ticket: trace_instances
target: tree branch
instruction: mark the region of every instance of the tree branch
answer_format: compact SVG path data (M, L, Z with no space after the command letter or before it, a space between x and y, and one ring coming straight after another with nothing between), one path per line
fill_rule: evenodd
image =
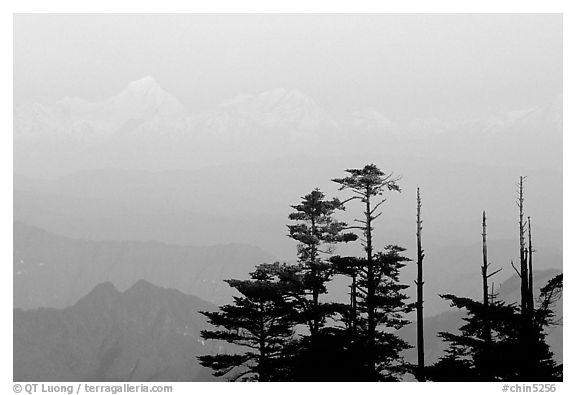
M514 269L520 278L521 277L522 277L519 271L518 270L514 265L513 261L511 261L511 264Z

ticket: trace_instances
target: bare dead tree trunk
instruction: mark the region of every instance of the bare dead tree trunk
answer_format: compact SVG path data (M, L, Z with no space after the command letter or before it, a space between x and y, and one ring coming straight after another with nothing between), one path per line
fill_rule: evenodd
M525 177L520 177L518 196L519 218L520 258L520 270L519 274L521 282L521 329L519 335L519 339L522 347L528 350L533 346L535 338L533 328L533 321L531 315L531 305L530 300L534 298L530 295L529 284L529 270L528 259L529 251L526 246L525 237L527 223L524 219L524 185ZM525 370L527 365L520 363L521 370ZM525 357L530 357L531 353L527 352ZM521 374L528 374L527 371Z
M483 263L482 267L483 289L483 302L486 307L489 303L488 277L488 265L487 250L487 246L486 235L487 237L486 228L486 215L484 210L483 213L482 225L483 233L482 231L483 243Z
M490 301L490 304L494 304L495 301L498 294L494 292L494 282L492 282L491 285Z
M418 365L416 375L417 381L426 381L424 370L424 340L423 317L423 262L424 254L422 249L421 238L422 225L421 214L421 202L420 191L418 187L417 192L417 278L416 282L417 288L417 302L416 306L417 316L417 353Z
M533 320L534 308L533 282L533 253L534 251L532 245L531 220L528 216L528 266L527 303L527 313L530 320Z
M481 270L483 282L483 305L487 308L491 302L490 301L492 298L492 304L494 299L493 288L493 282L492 285L492 293L489 292L488 279L503 269L497 270L489 274L488 271L490 264L488 261L487 244L487 235L486 214L483 210L482 226L483 250L483 265L481 266ZM484 326L483 335L485 342L489 343L492 341L491 334L491 326L489 318L487 315L484 319Z
M526 254L527 252L525 244L525 228L526 224L524 218L524 183L525 177L521 176L519 181L518 200L517 204L519 208L519 231L520 253L520 268L521 290L521 311L522 317L527 318L528 296L528 278L527 259Z

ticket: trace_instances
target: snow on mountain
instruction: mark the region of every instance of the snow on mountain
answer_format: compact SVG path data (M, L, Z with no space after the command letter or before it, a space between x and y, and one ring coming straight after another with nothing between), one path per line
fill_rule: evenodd
M182 104L174 97L161 88L152 77L148 76L139 80L132 82L121 92L107 101L108 111L115 112L120 119L137 119L158 116L164 116L168 117L181 115L184 111Z
M352 129L357 130L383 130L393 132L398 128L398 125L396 124L380 112L371 108L367 109L357 110L353 112L348 120L347 120Z
M106 100L92 103L78 98L65 98L50 106L35 104L24 105L15 109L14 135L16 140L21 140L29 142L37 142L49 138L62 138L71 139L87 145L101 143L123 127L128 121L153 120L159 117L164 118L177 118L184 113L183 107L179 101L161 88L152 77L148 77L132 82L126 88L116 95Z
M219 141L223 143L244 144L252 144L257 143L261 145L311 143L319 143L328 133L332 134L339 125L312 98L295 89L280 88L253 95L241 94L225 102L216 109L203 115L201 124L196 132L198 137L203 141Z
M320 130L335 128L336 124L318 105L313 99L298 91L281 88L255 95L240 95L211 111L198 114L187 112L179 101L160 87L152 77L148 76L131 83L118 94L106 100L92 103L76 98L64 98L51 107L37 104L27 105L16 108L14 134L17 141L32 143L48 138L63 139L72 139L87 146L94 145L130 135L137 137L173 138L200 141L269 136L273 132L277 134L292 134L292 138L306 138Z
M284 128L288 127L313 131L320 128L331 127L335 127L336 123L325 113L312 98L295 89L290 89L280 88L254 95L241 95L228 102L224 103L221 107L223 111L237 116L244 117L253 122L258 122L268 126L280 126Z
M320 152L330 155L371 151L401 153L429 157L449 157L453 160L488 160L495 164L516 163L520 165L533 164L535 153L540 152L537 165L558 166L562 127L561 98L550 104L533 109L514 111L483 118L464 120L449 120L434 118L398 122L391 120L378 109L357 109L348 113L332 114L300 90L280 88L256 94L239 95L211 110L199 113L186 110L179 100L161 88L153 78L149 76L133 82L120 92L109 99L93 103L81 99L65 98L53 105L30 104L16 108L14 121L15 167L18 172L37 176L43 172L59 175L64 171L109 167L160 170L175 168L194 168L250 160L275 159L294 152L311 155Z

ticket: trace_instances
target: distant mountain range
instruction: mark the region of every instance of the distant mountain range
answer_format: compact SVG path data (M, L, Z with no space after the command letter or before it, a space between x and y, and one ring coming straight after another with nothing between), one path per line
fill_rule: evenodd
M95 241L138 242L154 241L172 245L209 246L234 243L254 246L281 260L295 261L297 243L287 237L288 214L303 195L318 186L330 196L349 197L347 191L339 191L330 179L344 174L343 169L361 166L372 161L385 164L387 170L402 175L400 194L387 194L388 201L382 206L383 214L375 223L375 247L379 249L390 243L406 247L408 257L415 259L415 190L419 186L423 197L423 241L426 257L427 288L434 297L429 301L430 313L439 313L447 308L435 295L441 292L464 292L471 297L481 262L481 218L483 209L487 211L489 260L496 266L505 268L495 283L513 274L510 259L518 260L516 186L519 174L528 176L526 187L526 209L532 220L537 269L562 268L562 171L528 170L520 168L456 164L438 160L408 157L351 155L331 158L294 157L276 160L212 167L194 171L185 170L156 172L113 169L88 170L51 180L44 180L14 175L14 220L70 238ZM351 203L346 211L337 213L338 218L351 222L361 214L361 207ZM359 243L337 246L337 254L362 254ZM413 284L415 264L409 263L402 278ZM212 301L212 296L198 293L193 289L163 282L167 286L193 293ZM85 253L79 261L90 260L92 253ZM95 285L91 282L88 288L79 288L76 296ZM250 262L243 275L254 266ZM98 281L105 281L110 277L101 277Z
M214 311L216 306L199 298L176 291L155 286L145 281L139 281L122 294L109 282L99 284L89 293L72 306L62 309L14 310L14 343L13 380L27 382L50 381L209 381L214 380L209 369L201 367L195 357L224 350L228 346L201 339L199 332L207 326L204 317L197 311Z
M312 98L299 90L281 88L253 95L240 95L209 111L196 112L187 110L177 99L160 87L151 76L131 83L122 91L109 99L94 103L76 98L65 98L54 104L27 103L14 109L14 155L16 172L31 175L60 175L84 169L113 167L154 170L177 169L196 169L201 167L250 160L274 159L293 153L312 155L336 155L364 152L422 156L488 164L559 168L562 164L562 98L535 108L498 114L482 119L453 120L419 119L404 121L389 120L379 109L351 109L349 113L333 114L323 108Z
M127 289L140 279L201 297L217 305L231 301L232 290L223 280L231 278L245 279L258 263L275 261L275 257L259 248L241 244L226 244L204 247L170 244L155 241L103 240L83 240L58 235L17 221L14 225L14 251L13 268L14 290L14 307L26 309L41 307L53 307L60 308L70 306L89 290L99 283L109 281L121 290ZM448 304L438 297L438 293L452 293L464 296L479 297L481 243L470 245L453 245L441 249L427 250L425 259L427 315L434 315L448 308ZM489 243L489 260L504 271L493 279L497 288L513 271L508 261L516 255L516 242L512 240L500 240ZM562 268L562 256L560 250L540 247L535 255L535 267L539 269ZM345 278L337 277L330 286L330 297L342 301L347 300L348 284ZM401 280L410 285L415 277L415 265L410 262L401 274ZM62 227L68 226L70 237L74 234L75 225L69 223L69 217L63 216ZM407 290L408 295L415 299L414 286ZM145 216L140 222L142 227L147 224ZM101 235L106 234L108 228L104 227ZM192 228L200 235L201 229ZM106 225L113 228L114 221ZM271 235L279 239L283 235Z
M197 295L215 304L230 302L233 290L222 280L232 278L246 278L257 264L274 261L274 257L258 248L246 245L232 244L208 247L200 247L181 245L172 245L156 242L130 241L88 241L66 238L17 222L14 226L14 258L13 263L14 307L26 309L42 307L67 307L77 302L87 291L102 282L112 282L119 290L125 290L141 279L166 287Z

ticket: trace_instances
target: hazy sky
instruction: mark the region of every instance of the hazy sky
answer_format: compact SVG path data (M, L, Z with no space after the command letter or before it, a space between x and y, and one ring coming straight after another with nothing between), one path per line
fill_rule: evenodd
M491 112L528 108L551 100L562 93L562 17L558 14L539 15L517 14L426 15L412 14L299 14L141 15L120 14L68 15L16 15L14 22L14 92L16 104L25 101L51 102L67 95L95 100L114 95L129 82L150 74L192 110L213 106L240 93L255 93L279 87L296 88L310 95L329 111L336 111L373 107L393 118L475 116Z

